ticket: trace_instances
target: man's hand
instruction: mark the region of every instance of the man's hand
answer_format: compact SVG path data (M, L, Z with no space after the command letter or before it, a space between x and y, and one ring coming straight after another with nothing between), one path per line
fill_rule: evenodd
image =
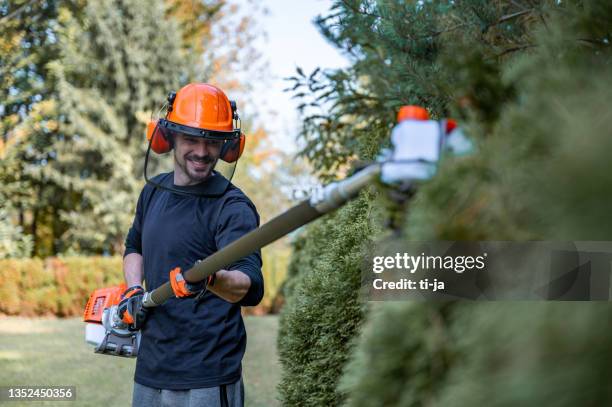
M140 330L143 326L149 310L144 306L142 302L145 291L141 286L137 285L129 288L122 294L122 299L118 306L118 314L122 321L128 324L128 329L132 331Z
M213 285L215 280L215 274L209 276L203 281L196 283L188 283L184 278L181 269L178 267L170 271L169 280L174 293L177 298L188 297L199 294L207 289L208 287Z

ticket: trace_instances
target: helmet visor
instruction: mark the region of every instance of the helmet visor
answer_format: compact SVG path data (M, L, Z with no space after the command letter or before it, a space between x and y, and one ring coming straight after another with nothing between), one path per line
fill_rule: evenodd
M185 136L200 137L216 140L228 140L236 138L240 136L240 130L224 131L202 129L175 123L166 119L159 119L157 125L158 131L165 134L180 134Z

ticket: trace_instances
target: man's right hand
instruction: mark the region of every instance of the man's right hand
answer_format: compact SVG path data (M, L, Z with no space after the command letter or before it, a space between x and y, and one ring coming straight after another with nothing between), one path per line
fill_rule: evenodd
M144 324L149 310L144 306L142 302L145 291L141 286L137 285L129 288L122 294L122 299L118 306L118 313L121 320L127 324L129 330L134 331L140 330Z

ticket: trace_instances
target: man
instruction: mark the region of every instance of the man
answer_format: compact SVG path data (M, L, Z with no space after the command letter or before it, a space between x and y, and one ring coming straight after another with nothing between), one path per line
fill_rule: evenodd
M166 117L148 126L152 149L159 153L173 151L174 171L149 179L139 198L133 224L127 236L124 260L124 274L128 288L119 307L122 318L134 330L141 329L142 334L134 379L133 406L243 406L244 393L241 375L241 361L246 347L246 335L240 307L257 305L263 297L262 257L258 251L209 277L205 283L189 284L182 277L182 272L258 226L259 217L253 203L215 168L219 160L236 163L244 145L244 137L234 125L238 121L235 106L219 88L206 84L190 84L169 97ZM150 291L170 280L176 296L160 306L149 309L142 306L143 280Z

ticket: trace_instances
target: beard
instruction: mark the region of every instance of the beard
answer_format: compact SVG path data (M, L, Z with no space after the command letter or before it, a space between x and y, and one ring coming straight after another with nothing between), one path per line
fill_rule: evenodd
M189 178L191 184L196 184L204 181L212 172L217 160L209 156L200 157L190 154L185 155L179 159L175 151L175 161L184 174Z

